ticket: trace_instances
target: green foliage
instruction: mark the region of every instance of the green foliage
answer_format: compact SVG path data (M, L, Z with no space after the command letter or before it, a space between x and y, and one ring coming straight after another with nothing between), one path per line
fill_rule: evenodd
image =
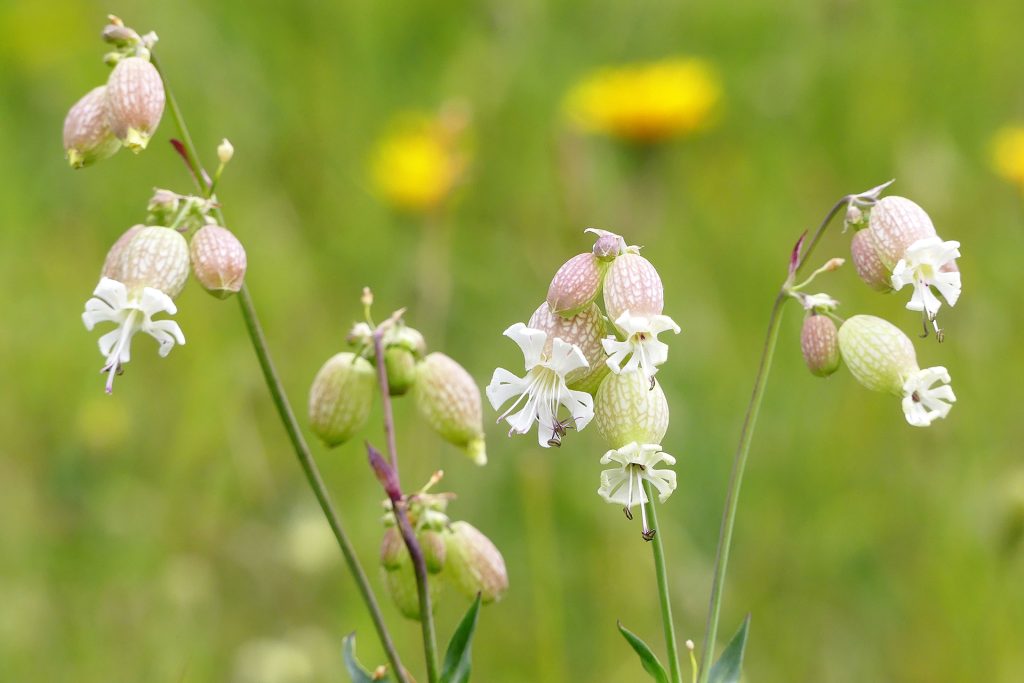
M351 633L343 639L343 657L346 669L352 682L353 683L374 683L375 680L382 683L386 683L392 679L387 676L383 678L374 679L371 673L366 670L359 662L355 653L355 633Z
M743 659L749 631L750 614L744 620L741 626L719 658L713 665L709 674L709 683L739 683L742 671Z
M465 683L469 680L471 661L471 650L473 635L475 631L482 599L479 593L453 634L444 657L441 675L441 683Z
M668 683L669 679L666 671L656 656L649 647L643 640L623 626L621 622L617 622L617 628L639 657L644 670L658 683Z

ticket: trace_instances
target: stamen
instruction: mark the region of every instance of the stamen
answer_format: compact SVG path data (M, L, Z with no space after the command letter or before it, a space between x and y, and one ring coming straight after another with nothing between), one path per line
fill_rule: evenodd
M624 506L623 511L627 519L628 520L632 521L633 519L633 514L630 508L629 507L625 507Z

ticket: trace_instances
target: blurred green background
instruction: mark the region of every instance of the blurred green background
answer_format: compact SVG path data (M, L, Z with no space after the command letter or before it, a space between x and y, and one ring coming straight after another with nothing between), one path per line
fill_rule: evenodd
M0 9L0 206L0 313L0 679L7 681L343 681L339 640L355 629L363 662L383 661L371 627L275 417L234 301L219 302L191 283L177 303L188 344L160 360L143 338L112 398L103 395L96 339L79 321L108 245L144 213L153 186L189 191L188 177L167 143L174 126L166 116L149 151L72 173L63 161L59 135L67 107L106 76L98 33L111 9L139 30L157 30L162 61L208 163L222 135L237 149L219 192L229 223L249 250L249 282L287 389L301 414L310 380L359 315L359 288L372 284L380 312L412 304L408 319L485 384L497 364L517 370L518 352L500 331L531 314L558 265L590 244L580 233L587 225L614 229L641 245L664 277L668 313L684 327L660 376L674 412L665 447L679 458L679 488L661 512L680 637L700 641L725 485L769 310L792 243L842 195L897 177L893 190L925 206L944 238L962 241L964 297L945 317L947 342L918 341L921 364L948 366L959 401L948 419L922 431L905 424L897 400L865 391L844 371L823 382L801 367L796 306L787 314L743 492L723 618L723 640L752 612L748 681L1020 681L1024 675L1024 516L1020 259L1024 242L1020 197L988 170L988 139L1005 122L1024 117L1023 4L1014 0L973 4L875 1L686 3L438 2L171 3L7 0ZM508 441L485 406L491 464L480 470L421 426L408 400L397 404L406 488L444 467L453 518L470 519L504 551L513 587L504 601L483 611L475 647L474 681L641 681L645 676L614 627L618 618L663 651L650 554L637 526L595 495L603 447L593 429L548 452L526 437ZM451 301L444 319L423 320L422 222L394 215L368 188L367 158L390 117L408 108L432 110L454 96L473 108L474 159L468 180L445 218L451 237ZM565 90L596 66L681 54L702 56L717 67L724 91L718 123L706 133L664 145L641 174L614 142L569 133L560 107ZM381 494L355 441L331 452L315 446L327 481L375 584ZM820 284L844 303L840 313L868 312L888 317L914 335L919 321L898 296L875 295L846 267ZM418 627L383 605L412 670L422 671ZM438 610L444 640L467 604L451 590ZM847 238L834 229L816 256L847 256ZM376 412L367 438L383 441Z

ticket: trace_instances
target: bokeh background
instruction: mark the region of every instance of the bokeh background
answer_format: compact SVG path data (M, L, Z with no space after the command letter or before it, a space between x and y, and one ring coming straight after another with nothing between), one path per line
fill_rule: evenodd
M143 216L153 186L189 191L188 177L167 143L174 129L166 117L149 151L72 173L61 158L60 129L67 107L106 76L98 33L110 9L141 30L157 30L161 59L207 161L224 135L237 149L219 192L229 221L250 252L249 282L287 389L301 413L311 378L359 315L359 288L372 284L380 312L410 304L408 319L485 384L497 364L516 369L518 351L500 332L533 312L558 265L588 247L584 226L611 228L644 246L666 283L667 312L684 327L660 376L674 412L665 447L679 458L679 488L661 513L680 637L700 641L725 483L772 301L792 244L839 196L896 177L895 191L925 206L944 238L962 241L964 297L944 315L947 341L919 340L920 361L949 367L959 401L948 419L922 431L906 425L896 400L861 389L844 370L823 382L801 367L796 306L788 312L744 487L723 617L723 640L752 612L747 681L1020 681L1024 675L1024 514L1020 265L1024 238L1020 191L991 172L989 143L997 128L1024 117L1023 5L1013 0L972 4L876 1L683 3L447 2L171 2L11 1L0 7L0 206L0 379L0 678L6 681L341 681L340 637L355 629L364 663L383 661L372 630L273 412L234 301L219 302L191 283L177 303L188 344L160 360L143 338L112 398L103 394L95 337L79 321L108 245ZM475 681L639 681L645 678L614 626L619 618L662 651L651 559L634 523L595 496L602 446L593 430L571 437L560 451L540 451L532 438L508 440L486 407L491 464L479 470L422 426L408 400L397 404L405 486L443 467L455 517L470 520L502 547L513 583L506 600L484 610L475 646ZM715 117L700 133L662 144L641 159L616 140L579 134L567 123L562 104L567 89L596 67L675 55L700 56L715 68L723 92ZM472 161L455 196L429 220L395 211L375 192L369 167L376 141L400 111L434 111L454 98L471 110ZM381 495L355 442L316 455L375 586ZM898 297L873 294L848 266L820 283L852 312L884 314L913 335L919 322ZM421 671L418 627L384 604L406 662ZM443 640L468 605L449 590L437 616ZM817 255L847 256L848 237L833 229ZM367 438L383 440L375 412Z

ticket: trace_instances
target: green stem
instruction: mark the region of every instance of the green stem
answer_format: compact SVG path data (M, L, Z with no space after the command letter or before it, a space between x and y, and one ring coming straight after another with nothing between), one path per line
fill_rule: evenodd
M644 481L644 488L648 502L644 504L651 528L656 531L651 541L659 593L661 613L672 682L677 683L682 683L677 644L672 613L665 559L662 543L662 534L658 524L653 494L649 482Z
M734 459L721 523L702 655L699 683L707 683L713 661L725 579L743 476L777 341L783 306L790 297L788 289L795 276L805 264L818 244L825 230L840 210L848 205L853 197L848 195L836 202L818 227L776 298L770 314L768 327L759 366Z
M244 283L237 295L245 325L260 365L266 384L283 425L308 482L335 536L351 574L370 615L395 677L402 683L409 682L366 574L345 531L310 450L302 434L293 410L275 368L248 288ZM210 196L212 187L207 185L197 151L166 76L154 54L151 61L161 74L170 110L178 129L188 157L187 161L198 189L206 198ZM221 210L218 206L215 210L221 223L225 224Z

